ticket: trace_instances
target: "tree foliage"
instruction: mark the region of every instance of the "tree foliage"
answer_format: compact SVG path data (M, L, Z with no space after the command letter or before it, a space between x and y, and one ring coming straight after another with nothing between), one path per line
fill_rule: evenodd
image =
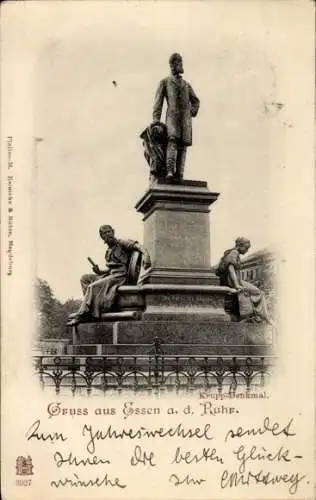
M54 297L54 295L50 286L44 279L37 278L36 283L36 297L38 316L39 339L48 339L69 338L69 333L66 324L69 314L76 311L79 307L81 301L73 299L68 299L63 303Z

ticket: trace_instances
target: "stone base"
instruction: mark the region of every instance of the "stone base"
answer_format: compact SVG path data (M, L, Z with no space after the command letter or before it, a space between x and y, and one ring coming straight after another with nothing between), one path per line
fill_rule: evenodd
M145 284L136 286L123 286L118 289L117 306L117 313L108 313L101 317L103 320L112 321L120 321L122 315L122 320L135 320L139 319L162 320L211 321L215 320L224 321L228 321L232 318L225 309L225 299L233 293L229 287L211 285L157 284Z
M180 184L158 183L149 188L136 205L136 210L144 215L144 246L150 254L153 268L141 278L143 283L204 284L218 284L218 279L210 272L210 231L209 208L217 199L220 194L209 191L206 182L185 180L180 182Z
M174 268L152 267L146 272L142 273L137 284L169 284L176 285L180 284L185 285L219 285L220 280L215 274L210 271L203 269L194 269L193 271L189 269Z
M79 324L76 328L75 338L76 348L82 345L93 344L113 344L113 332L114 322L95 322L93 323L85 323Z
M186 349L191 348L199 350L203 353L215 355L230 354L256 354L260 354L260 351L264 351L271 350L273 343L273 329L268 325L239 323L209 322L149 321L139 321L128 324L123 322L117 322L114 326L114 331L113 344L141 344L139 343L151 344L154 342L155 337L159 337L165 344L177 344L178 349L186 343Z
M145 309L142 314L142 320L167 321L177 320L178 321L197 322L210 321L228 321L231 319L224 309L225 297L230 290L226 287L201 285L164 285L146 284L141 287L141 291L145 298Z
M117 354L134 355L149 354L156 336L162 341L162 347L164 354L175 355L188 355L223 356L227 355L234 356L269 356L273 354L274 338L274 332L271 326L264 324L255 324L220 322L151 321L143 321L123 322L94 324L90 325L90 335L79 330L80 345L69 346L68 354L106 355Z
M267 357L273 357L274 353L270 346L225 346L200 345L186 344L163 344L163 354L167 356L194 356L223 357L227 356L236 357L250 357L254 356ZM123 355L128 357L150 355L152 346L147 344L127 344L84 344L82 345L72 345L67 348L67 354L71 355L94 356L114 356Z

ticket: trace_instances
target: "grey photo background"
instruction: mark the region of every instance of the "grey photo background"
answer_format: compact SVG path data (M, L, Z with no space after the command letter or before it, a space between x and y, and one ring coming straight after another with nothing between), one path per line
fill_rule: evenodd
M148 185L148 167L144 158L139 134L151 121L153 97L159 80L169 73L168 58L173 51L179 51L184 57L184 76L193 86L201 101L200 113L193 124L194 144L188 154L185 179L207 180L210 189L221 193L211 215L211 265L216 264L224 249L232 247L236 236L244 235L252 241L252 252L275 244L276 235L273 205L280 165L278 156L282 150L282 128L278 126L283 118L282 99L278 90L278 57L263 16L254 29L246 16L235 21L216 1L213 6L198 2L193 10L189 3L180 3L177 16L167 16L167 6L143 3L123 4L104 3L94 22L77 23L73 19L59 31L58 26L42 51L34 71L34 135L45 140L36 143L36 234L37 244L36 273L50 285L56 297L61 300L81 297L79 279L81 274L89 271L88 255L101 264L104 256L104 249L98 235L98 226L103 223L111 223L120 237L142 239L142 220L133 207Z

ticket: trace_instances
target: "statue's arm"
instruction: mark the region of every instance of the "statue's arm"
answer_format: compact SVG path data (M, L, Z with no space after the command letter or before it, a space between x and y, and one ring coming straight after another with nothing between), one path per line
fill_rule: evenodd
M200 101L198 97L196 95L194 91L191 86L190 84L189 87L189 97L191 105L191 116L194 117L197 115L200 105Z
M228 272L229 274L235 289L240 290L242 289L242 285L240 284L234 267L233 264L229 264L228 268Z
M103 276L108 275L110 272L110 270L106 265L105 269L100 269L98 265L99 264L94 264L92 267L93 272L98 275Z
M160 121L163 105L163 103L165 95L165 83L163 79L159 84L158 89L157 89L154 101L153 110L153 121Z
M139 244L139 242L134 240L128 239L130 240L125 240L119 239L118 241L119 243L122 247L127 249L128 251L135 250L139 251L143 256L143 264L145 269L151 266L151 262L149 254L147 250Z
M107 266L105 269L101 269L99 268L97 273L96 274L104 276L109 274L110 272L110 270Z
M98 265L89 257L87 257L87 258L90 263L92 267L93 272L98 275L105 275L109 273L110 271L108 267L105 268L107 269L101 270Z

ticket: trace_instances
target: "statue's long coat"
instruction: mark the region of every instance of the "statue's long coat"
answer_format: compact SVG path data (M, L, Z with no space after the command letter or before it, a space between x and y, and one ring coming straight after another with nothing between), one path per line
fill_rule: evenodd
M167 103L166 122L168 137L177 138L183 145L190 146L192 143L192 117L196 116L198 111L200 102L189 83L181 78L183 77L169 76L160 81L156 94L153 109L153 121L160 121L164 99L166 98Z

